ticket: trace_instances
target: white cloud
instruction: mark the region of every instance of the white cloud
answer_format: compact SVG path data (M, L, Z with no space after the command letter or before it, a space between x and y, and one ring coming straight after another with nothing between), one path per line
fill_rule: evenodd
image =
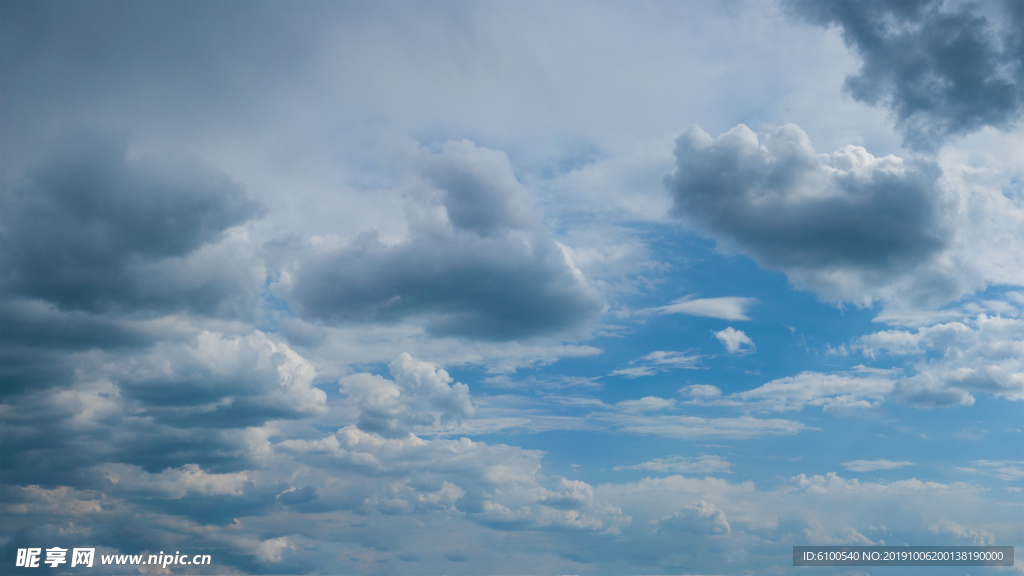
M746 314L746 310L757 302L757 298L747 297L725 297L693 299L691 295L674 301L672 304L647 310L655 311L661 314L685 314L689 315L716 318L727 320L751 320Z
M985 393L1011 400L1024 399L1024 319L979 314L959 321L937 324L920 328L915 331L889 330L860 337L857 347L868 357L876 357L884 353L909 357L916 374L898 380L894 393L901 399L909 403L928 406L969 405L974 403L973 393Z
M550 528L615 532L631 521L620 510L595 497L592 486L584 482L561 478L551 490L543 486L539 475L541 452L504 445L490 445L465 438L425 440L412 435L388 438L349 426L328 437L329 441L286 440L274 447L283 453L299 455L323 468L347 476L347 483L326 483L317 502L322 506L353 499L353 489L359 494L358 501L365 512L409 515L429 510L465 514L481 524L503 530L528 530ZM377 479L383 476L394 479L382 484Z
M655 351L637 360L631 361L629 367L613 371L609 375L618 375L633 378L652 375L670 369L696 369L700 367L699 361L704 357L700 355L694 355L673 351Z
M715 337L724 345L729 353L748 353L754 351L755 347L753 342L743 331L734 329L730 326L725 329L714 333Z
M782 419L762 419L746 416L735 418L709 418L681 415L660 415L656 416L627 414L600 414L594 416L611 423L625 431L640 434L647 434L681 439L714 438L745 439L777 435L792 435L808 428L799 421Z
M854 472L870 472L880 470L886 470L897 469L902 467L915 465L915 463L907 461L901 461L897 462L881 459L877 460L855 460L841 463L846 468Z
M640 366L633 366L613 371L608 375L615 376L624 376L628 378L635 378L653 375L659 372L655 367L647 365L642 365Z
M827 374L815 372L804 372L796 376L777 379L753 389L724 396L718 388L708 385L697 385L683 388L680 393L691 398L687 403L701 405L713 405L732 406L745 410L770 411L780 412L801 410L806 406L819 406L826 412L845 412L850 410L876 407L886 399L894 388L894 381L885 373L867 371L863 373Z
M659 531L672 532L686 532L700 534L725 534L731 532L731 528L724 512L713 505L703 500L699 500L691 505L685 506L675 513L659 520L656 524Z
M672 399L667 399L653 396L649 396L636 400L631 400L621 401L615 404L616 407L624 412L631 413L639 413L663 410L674 407L676 402Z
M355 374L341 379L341 389L359 409L358 425L362 430L393 438L408 436L413 430L425 430L442 429L458 423L474 414L475 409L471 402L468 385L454 382L446 371L430 363L413 358L404 352L388 366L394 381L368 373Z
M805 372L795 376L771 381L755 389L735 394L736 399L748 405L762 410L779 411L800 410L806 405L820 406L826 411L837 411L855 408L867 408L879 405L893 388L893 382L888 378L872 376L858 376Z
M680 390L681 393L694 398L703 400L714 399L721 396L722 392L719 388L711 385L692 385Z
M615 471L628 470L641 470L655 472L701 474L708 474L718 472L731 472L732 463L714 455L702 455L695 458L690 458L675 456L663 459L658 458L635 465L614 467Z
M934 533L939 534L948 534L964 540L972 541L975 545L982 546L994 546L996 539L994 534L988 531L971 528L949 520L944 519L937 524L930 526L930 530Z
M959 468L962 470L982 474L989 475L1004 481L1016 481L1024 478L1024 461L1000 460L996 461L990 460L978 460L973 463L976 468Z

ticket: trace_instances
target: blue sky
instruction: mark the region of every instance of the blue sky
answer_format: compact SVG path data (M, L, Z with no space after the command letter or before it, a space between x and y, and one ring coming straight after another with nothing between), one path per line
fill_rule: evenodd
M2 561L12 569L17 548L95 546L100 553L145 554L176 550L212 555L211 574L867 574L867 570L791 567L793 545L1021 545L1024 535L1024 82L1023 3L1005 2L736 2L255 2L2 2L0 283ZM1020 572L1020 567L970 569L970 574Z

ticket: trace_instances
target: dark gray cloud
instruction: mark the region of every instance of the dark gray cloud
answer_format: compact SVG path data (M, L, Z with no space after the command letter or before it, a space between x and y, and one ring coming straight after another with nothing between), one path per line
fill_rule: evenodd
M793 270L830 271L847 270L892 277L923 261L944 246L948 238L937 183L940 173L937 167L928 164L905 162L893 156L875 158L860 147L848 146L830 155L815 153L807 136L797 126L783 126L759 143L754 133L743 124L714 139L695 126L681 134L676 145L677 170L664 181L674 199L673 213L726 244L737 246L765 266Z
M859 74L848 76L844 88L856 99L872 105L884 105L890 108L907 144L918 149L936 149L947 136L970 133L985 126L1005 128L1020 119L1024 96L1024 44L1020 39L1024 25L1024 9L1020 0L1005 0L1002 5L1006 19L1002 26L994 26L971 2L954 11L944 11L942 0L853 1L837 0L789 0L786 4L793 13L814 23L842 27L844 41L864 59Z
M199 254L199 250L223 239L226 230L261 215L264 208L248 199L242 189L223 174L189 157L146 156L128 160L125 142L95 135L80 135L63 144L46 159L27 172L21 183L5 189L0 197L0 257L3 290L9 294L44 300L66 310L131 312L140 309L166 311L189 310L207 314L246 315L254 292L251 272L213 254Z
M60 362L66 367L60 387L30 388L5 399L0 454L10 467L4 482L31 484L62 481L74 485L91 485L83 470L97 464L110 462L136 465L153 472L194 463L212 470L233 470L252 465L254 443L259 444L259 436L252 436L252 429L272 420L297 419L325 413L326 393L312 386L316 371L310 363L286 346L258 332L245 337L228 337L204 331L192 345L164 341L146 351L121 356L94 350Z
M577 331L593 320L602 307L601 300L530 211L528 194L514 176L504 153L479 148L468 142L448 142L440 155L433 157L424 171L440 196L438 203L412 203L408 209L410 238L396 244L384 244L375 232L366 232L339 249L313 250L303 258L290 279L278 285L301 317L335 324L350 322L392 322L410 318L424 318L429 333L504 340Z

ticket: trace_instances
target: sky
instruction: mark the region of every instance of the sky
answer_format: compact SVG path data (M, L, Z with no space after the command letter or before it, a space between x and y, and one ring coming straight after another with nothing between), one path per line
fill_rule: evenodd
M1024 545L1024 2L770 0L559 2L49 2L0 2L0 539L5 573L378 574L897 574L908 569L792 567L795 545ZM98 554L209 553L211 566L14 568L18 548L95 547ZM935 568L935 575L1022 573L1016 568Z

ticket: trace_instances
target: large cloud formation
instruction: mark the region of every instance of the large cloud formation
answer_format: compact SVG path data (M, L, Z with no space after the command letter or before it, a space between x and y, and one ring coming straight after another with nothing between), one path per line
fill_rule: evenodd
M928 163L905 161L895 156L875 157L859 146L847 146L831 154L816 154L806 134L793 124L781 127L760 141L750 129L741 124L715 139L696 126L685 130L676 143L677 170L664 181L674 201L673 213L728 246L735 246L765 266L785 270L791 278L824 292L828 297L848 298L847 286L836 276L853 271L865 284L882 285L926 260L946 245L950 233L938 184L940 169Z
M1024 319L980 314L974 317L920 328L914 332L903 330L890 330L863 336L857 346L868 358L883 354L908 357L913 360L915 373L898 381L894 393L902 399L915 404L928 406L972 405L975 401L973 394L984 393L1011 400L1024 400ZM1010 311L1014 315L1019 315L1020 311Z
M954 11L944 11L942 0L851 2L840 0L792 0L787 4L793 12L816 24L841 26L846 44L854 48L864 61L859 73L846 78L845 89L856 99L872 105L885 105L892 110L898 128L904 133L907 144L918 149L936 149L947 136L969 133L986 126L1006 128L1019 119L1024 101L1024 44L1020 32L1024 25L1024 6L1017 0L1006 0L1003 4L1010 17L1006 31L995 30L974 4L967 4Z
M266 273L244 225L265 211L225 174L189 156L168 154L129 157L125 139L85 130L61 141L49 154L19 177L12 174L0 193L0 367L4 396L29 388L70 387L78 364L73 355L97 349L145 349L165 337L178 338L189 330L165 320L175 314L209 319L251 320L258 316L259 292Z
M409 237L397 244L385 244L375 232L366 232L339 248L314 249L276 286L302 317L332 324L351 322L389 322L422 318L429 333L506 340L543 335L578 332L602 310L602 300L531 211L528 194L514 176L506 154L462 142L447 142L441 153L430 158L423 172L435 199L409 202Z
M254 301L235 302L254 293L245 289L253 274L209 253L228 230L264 213L262 206L248 199L242 189L225 175L190 157L148 156L128 160L126 142L90 133L69 139L27 173L21 185L5 189L0 200L0 256L2 288L7 294L46 301L64 310L132 312L141 309L168 311L185 309L207 314L231 313L238 315Z

